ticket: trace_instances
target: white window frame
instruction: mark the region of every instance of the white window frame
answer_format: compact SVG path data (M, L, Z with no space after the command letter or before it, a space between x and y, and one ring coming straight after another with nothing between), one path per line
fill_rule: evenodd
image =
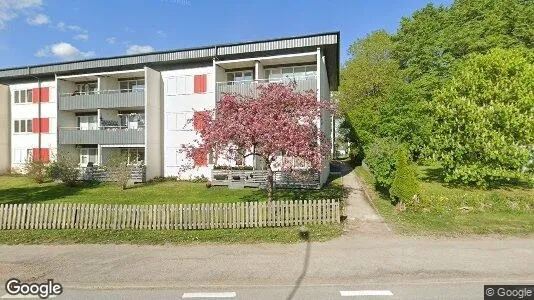
M146 158L146 152L144 148L123 148L120 150L122 154L126 154L127 160L127 164L130 165L144 165ZM130 160L132 154L135 154L136 160L135 162L134 162ZM139 153L143 151L143 160L139 160L140 156Z
M19 148L15 148L17 149L13 149L13 163L16 164L23 164L27 162L32 156L33 149Z
M98 130L98 125L99 127L98 120L98 116L96 115L87 115L83 116L76 116L78 126L78 130ZM89 122L89 118L94 118L94 122ZM82 124L84 124L83 126L82 128Z
M73 93L79 95L96 94L98 91L98 82L87 82L83 83L77 83L76 86L76 91Z
M226 72L226 77L228 85L229 84L234 84L247 83L253 81L254 81L254 70L251 69L249 70L232 71ZM235 80L228 80L228 75L229 75L232 74L234 79ZM246 78L245 73L250 73L250 79L244 79ZM237 73L241 75L237 78L241 78L243 79L237 80L236 79L235 81Z
M121 93L134 92L142 92L145 90L146 82L145 84L145 79L126 79L124 80L120 80L119 83L119 88ZM120 86L124 83L127 85L126 88Z
M289 79L300 79L317 76L317 65L299 65L295 66L290 66L284 67L284 66L273 68L265 68L265 77L271 82L276 82L283 81ZM304 75L295 76L295 68L304 68ZM277 71L277 74L280 74L280 77L271 79L270 75L272 71ZM285 74L292 74L290 75L286 75L283 73L283 69L291 69L291 72Z
M33 103L32 96L33 90L31 89L23 89L21 90L17 90L13 91L14 94L13 99L13 103L17 105L24 104L29 104ZM24 102L23 99L22 94L23 96L24 94Z
M82 166L86 167L90 161L91 163L91 157L94 157L94 161L93 164L96 165L98 164L98 149L96 148L80 148L79 155L79 164ZM90 151L95 151L95 154L90 154ZM84 159L86 159L86 162L84 162Z
M33 133L33 126L32 128L33 123L33 119L18 119L13 121L13 133L16 134L22 134ZM23 122L24 124L25 130L23 131L21 130L22 126L21 126Z

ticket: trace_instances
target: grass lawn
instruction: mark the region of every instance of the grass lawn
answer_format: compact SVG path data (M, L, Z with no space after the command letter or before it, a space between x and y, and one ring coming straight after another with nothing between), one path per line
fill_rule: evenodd
M384 191L373 190L374 180L368 169L358 166L354 172L367 183L367 187L374 204L391 226L401 233L414 234L527 234L534 233L534 190L521 185L504 187L486 190L448 185L438 176L440 169L428 167L421 167L419 176L422 182L421 201L422 209L414 211L397 212L387 197Z
M116 185L109 183L88 183L75 187L67 187L57 183L50 182L39 185L24 177L18 176L0 176L0 204L5 203L19 204L24 203L79 203L102 204L147 204L202 203L224 203L250 201L263 201L267 199L266 191L254 188L238 189L230 189L226 187L216 187L206 188L206 183L199 183L183 181L169 181L146 184L135 184L122 192ZM275 200L322 199L341 198L342 188L337 180L319 190L279 189L275 189Z
M24 203L86 203L125 204L160 204L183 203L222 203L252 201L266 201L266 190L252 189L229 189L225 187L216 187L206 188L206 184L182 181L169 181L147 184L139 184L122 191L115 185L107 183L90 183L71 188L52 182L39 185L24 177L12 176L0 176L0 204L5 203L19 204ZM298 226L277 228L227 229L197 230L31 230L0 230L0 244L58 244L91 243L119 244L123 243L140 244L168 244L215 243L293 243L301 241ZM276 189L274 199L283 200L342 198L342 187L339 180L335 180L320 190ZM340 224L309 225L311 241L324 241L340 236L344 230Z
M191 230L76 230L72 229L62 230L6 230L0 231L0 244L121 244L148 244L152 245L169 244L184 244L207 243L223 244L238 243L294 243L303 241L299 234L299 227L278 227L273 228L231 229ZM329 224L321 225L308 225L311 241L326 241L340 236L344 230L341 225Z

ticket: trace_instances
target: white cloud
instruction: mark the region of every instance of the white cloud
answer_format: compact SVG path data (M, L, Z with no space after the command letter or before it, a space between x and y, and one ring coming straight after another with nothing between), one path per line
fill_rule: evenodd
M126 54L137 54L149 52L153 52L155 50L152 46L148 45L132 45L128 47L126 51Z
M89 35L87 34L78 34L73 37L76 40L83 40L85 41L89 39Z
M156 35L162 38L166 38L167 36L167 35L164 31L160 30L158 30L157 32L156 30Z
M91 57L95 55L95 51L82 52L77 48L70 44L65 42L62 42L51 45L52 46L47 46L37 51L35 55L39 57L46 57L53 56L62 60L71 60L87 58Z
M87 30L85 30L79 26L75 25L71 25L67 24L64 22L59 22L56 24L56 28L62 31L66 31L69 30L79 32L83 32L87 33Z
M115 44L117 40L117 38L115 37L109 37L105 39L106 43L111 44Z
M0 0L0 29L5 28L6 23L13 19L17 18L20 13L28 13L34 10L39 8L42 4L42 0Z
M50 21L47 15L43 14L38 14L30 18L27 18L27 22L28 24L37 26L46 24L50 23Z

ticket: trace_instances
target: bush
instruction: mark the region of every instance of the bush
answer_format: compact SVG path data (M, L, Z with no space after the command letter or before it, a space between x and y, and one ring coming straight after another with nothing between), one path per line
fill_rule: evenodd
M78 157L73 154L69 153L65 153L65 154L58 156L57 160L53 162L49 165L47 169L47 173L48 177L54 180L58 180L68 186L75 186L80 174L78 162Z
M402 203L409 207L414 205L415 200L418 199L420 192L420 184L417 178L417 173L415 167L411 161L409 156L409 152L404 145L397 150L396 159L396 169L394 173L394 179L389 191L394 203Z
M111 180L117 184L121 190L125 190L130 180L131 174L134 166L128 164L128 158L126 155L118 153L111 156L108 162L105 167Z
M365 157L364 161L375 177L375 184L379 187L388 188L391 186L393 179L393 174L395 170L395 157L394 155L397 151L399 147L399 143L390 138L378 138L364 148L365 152Z
M44 162L40 161L38 161L28 160L25 165L25 169L26 175L34 181L39 184L41 184L45 182L47 178L47 166Z

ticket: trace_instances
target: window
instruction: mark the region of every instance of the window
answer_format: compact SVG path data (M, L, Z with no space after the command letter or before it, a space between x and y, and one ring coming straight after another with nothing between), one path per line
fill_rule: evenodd
M144 118L145 120L145 116L144 113L130 113L128 114L120 114L120 127L126 129L140 129L144 128L145 123Z
M13 162L16 163L20 164L25 163L32 158L32 155L33 149L14 149L13 154Z
M241 82L246 82L251 81L254 79L252 71L237 71L233 72L227 72L227 80L229 84L233 84Z
M133 165L141 165L144 163L145 155L144 148L127 148L125 149L121 149L121 154L126 156L128 159L128 164Z
M96 130L98 129L97 116L95 115L89 115L87 116L77 116L77 121L78 129L81 130Z
M74 94L77 95L91 94L95 94L97 92L98 86L97 82L88 82L86 83L80 83L76 84L77 88Z
M310 65L308 66L301 66L287 67L271 69L266 69L266 76L270 81L274 81L287 80L288 78L292 79L299 78L303 78L311 76L316 76L316 65Z
M32 89L29 89L25 90L20 90L14 91L14 103L17 104L31 103L32 101Z
M32 120L30 119L28 120L14 120L14 133L31 133L32 131Z
M145 80L143 79L135 79L131 80L123 80L119 82L120 87L120 91L121 93L132 92L140 92L144 91L145 84Z
M85 166L89 164L97 164L98 152L96 148L84 148L80 149L80 165Z

